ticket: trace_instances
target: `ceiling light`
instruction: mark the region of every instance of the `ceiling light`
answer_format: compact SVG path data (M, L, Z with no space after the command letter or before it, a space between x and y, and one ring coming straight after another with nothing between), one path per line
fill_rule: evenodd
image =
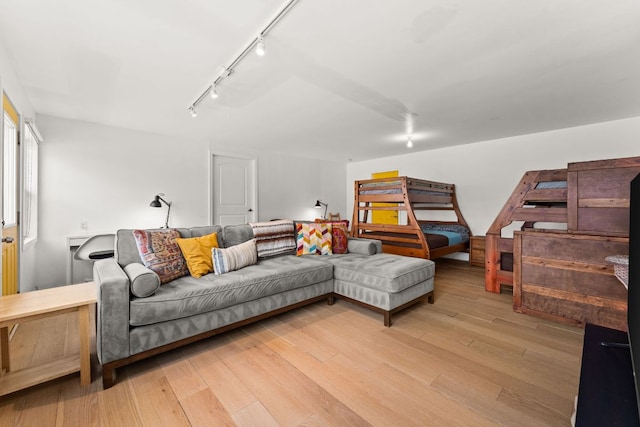
M412 141L411 136L408 136L407 139L407 147L409 148L413 147L413 145Z
M259 56L264 56L265 54L265 48L264 39L262 35L260 35L257 40L256 49L256 54Z
M215 83L213 86L212 84L212 88L210 92L210 95L212 99L217 99L219 95L218 94L215 87Z
M251 50L255 47L256 53L262 57L265 53L265 49L264 38L268 33L292 8L299 0L287 0L286 3L274 17L263 27L261 31L257 32L258 37L252 39L250 43L226 66L220 67L222 71L218 77L202 92L199 97L195 99L189 108L190 113L194 118L196 115L195 108L209 96L215 99L217 94L214 88L218 85L234 71L236 66L244 59Z

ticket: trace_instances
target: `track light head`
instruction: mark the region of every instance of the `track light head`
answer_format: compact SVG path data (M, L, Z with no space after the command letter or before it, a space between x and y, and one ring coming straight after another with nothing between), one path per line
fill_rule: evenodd
M261 34L258 38L256 46L256 54L259 56L264 56L265 54L265 48L264 39L262 35Z
M192 107L189 107L189 111L192 117L196 118L198 114L197 113L194 106L190 106Z
M413 143L410 135L409 137L408 135L407 140L407 147L409 148L413 147Z
M216 84L212 85L212 88L210 92L210 97L213 99L217 99L219 95L218 94L215 85Z

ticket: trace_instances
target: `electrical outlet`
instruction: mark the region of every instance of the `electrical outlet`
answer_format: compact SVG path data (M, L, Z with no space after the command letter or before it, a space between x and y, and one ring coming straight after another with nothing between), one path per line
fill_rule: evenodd
M87 220L83 220L82 222L81 220L81 229L85 230L89 227L88 226Z

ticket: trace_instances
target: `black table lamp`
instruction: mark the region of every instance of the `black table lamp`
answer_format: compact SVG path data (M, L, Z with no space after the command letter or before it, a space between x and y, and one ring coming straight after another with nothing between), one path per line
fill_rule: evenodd
M154 198L150 204L150 206L156 208L160 208L162 205L161 201L162 202L166 205L168 206L167 214L165 224L163 228L169 228L168 224L172 202L171 201L167 201L161 197L165 195L164 193L158 193Z
M319 200L317 200L315 206L316 208L320 208L323 206L325 207L324 214L322 218L325 219L326 219L327 210L328 208L328 204L323 202Z

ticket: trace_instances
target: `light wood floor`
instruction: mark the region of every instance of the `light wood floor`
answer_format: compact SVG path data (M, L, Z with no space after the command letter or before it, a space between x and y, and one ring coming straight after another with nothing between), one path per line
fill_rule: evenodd
M227 425L250 426L361 426L447 426L451 425L568 426L578 386L583 330L512 312L511 296L486 293L483 287L483 270L458 261L437 260L435 304L420 304L395 316L391 329L382 326L382 316L342 301L331 307L322 302L119 369L116 386L103 391L97 365L92 386L81 388L77 374L0 398L0 426L223 426ZM74 317L69 315L21 325L11 345L14 367L43 362L78 349Z

